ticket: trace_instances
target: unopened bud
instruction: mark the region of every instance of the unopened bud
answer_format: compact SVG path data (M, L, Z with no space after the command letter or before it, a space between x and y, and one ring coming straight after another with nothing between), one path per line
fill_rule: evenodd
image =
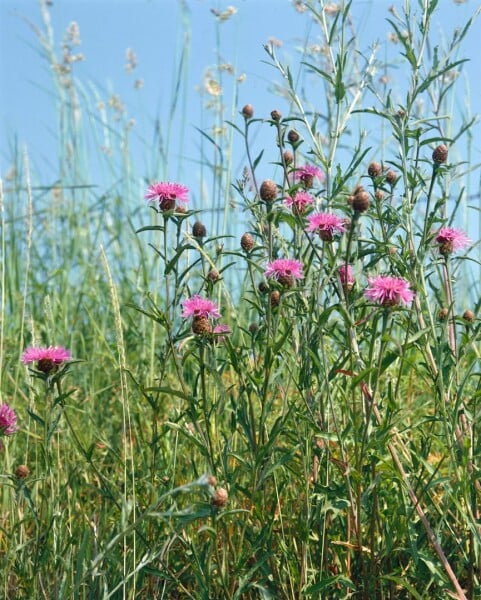
M271 110L271 116L272 120L276 121L280 121L282 117L281 113L277 110L273 110L272 112Z
M475 314L471 310L467 309L469 310L465 310L463 314L463 319L469 323L470 323L474 322L475 318Z
M15 476L19 479L23 479L27 478L30 473L29 469L26 465L22 464L18 466L17 467L15 471Z
M263 181L260 187L260 191L259 191L261 199L266 202L272 202L277 198L278 190L277 186L274 181L268 179Z
M252 118L254 114L254 109L252 105L250 104L246 104L242 109L242 114L246 120Z
M217 488L214 493L211 499L211 503L213 507L219 508L223 508L227 505L228 499L228 491L224 488Z
M433 162L437 165L439 165L443 164L447 162L448 154L448 149L446 145L445 144L441 144L436 147L433 152L432 157Z
M398 178L398 174L393 170L389 170L386 174L386 181L392 186L395 184Z
M205 225L202 222L198 221L194 223L192 230L192 235L197 238L201 238L205 237L207 233Z
M368 174L371 178L375 178L379 177L382 173L382 168L380 164L376 162L373 162L369 164L368 169Z
M287 136L288 137L288 141L292 144L296 144L300 139L300 136L296 130L290 129Z
M255 244L253 237L248 233L247 232L242 235L240 242L241 248L246 252L250 252L253 248Z

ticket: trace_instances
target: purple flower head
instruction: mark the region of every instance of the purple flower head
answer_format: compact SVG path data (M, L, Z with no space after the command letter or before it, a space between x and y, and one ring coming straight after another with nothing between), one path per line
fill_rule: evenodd
M339 279L342 285L350 289L353 287L355 281L354 279L352 265L343 265L338 268Z
M364 293L366 298L374 302L383 306L395 306L400 304L409 305L412 301L414 297L414 292L410 289L408 281L402 278L387 276L379 276L368 279L369 286Z
M175 210L177 201L183 204L188 203L188 188L182 184L167 182L159 182L150 185L145 196L146 199L150 201L157 201L161 211Z
M305 191L300 190L293 196L288 196L284 201L285 206L290 208L294 214L303 214L308 206L313 205L314 199L310 194Z
M183 311L181 316L185 319L190 318L197 318L202 317L206 319L211 318L217 319L221 316L217 305L210 300L202 298L200 295L194 295L183 302Z
M296 179L302 183L305 188L309 188L313 187L314 179L316 178L323 182L324 174L321 169L313 165L306 164L302 166L295 169L295 175Z
M264 274L266 277L275 279L281 283L284 287L293 287L296 280L301 280L304 276L302 271L303 267L302 263L293 259L277 259L268 264Z
M323 241L332 241L335 234L346 232L346 226L344 220L331 213L315 213L308 217L309 224L305 231L310 232L317 232Z
M29 347L23 352L21 360L25 364L29 364L33 362L37 362L37 369L45 373L49 373L59 367L63 363L71 359L70 351L62 347Z
M220 343L224 342L225 340L225 336L230 335L231 331L228 325L224 324L217 324L213 329L213 333L215 337L214 341Z
M17 418L15 413L13 409L9 407L5 402L0 407L0 435L8 436L14 434L17 429L16 422L17 424Z
M471 241L463 231L458 229L448 227L444 227L439 230L435 239L435 240L439 245L439 250L442 255L447 256L458 250L462 249L470 245Z

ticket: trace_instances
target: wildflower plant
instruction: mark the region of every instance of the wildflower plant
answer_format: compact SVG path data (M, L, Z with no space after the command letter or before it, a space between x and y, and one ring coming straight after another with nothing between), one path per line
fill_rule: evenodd
M30 596L60 597L313 598L477 598L481 593L479 503L480 302L469 297L464 268L475 244L456 223L466 204L463 140L472 123L449 116L460 44L470 25L430 52L435 1L406 2L403 10L390 7L387 21L400 50L396 65L406 73L397 88L388 86L393 62L357 46L350 4L319 2L294 3L309 14L321 44L304 48L297 75L278 58L274 43L265 48L289 108L262 115L251 102L241 106L228 134L241 145L245 163L231 184L222 158L212 162L216 201L225 221L208 220L188 183L157 182L137 194L140 208L150 221L133 234L144 262L151 256L156 268L139 267L138 286L120 305L114 278L108 277L114 317L105 331L116 330L116 347L103 335L107 356L118 372L101 391L87 386L88 371L75 389L65 392L62 385L72 363L70 351L60 347L27 348L20 359L28 368L22 393L31 400L27 413L34 424L25 452L39 439L36 481L23 453L9 480L24 512L31 511L29 527L16 522L17 506L11 512L10 533L16 544L4 559L26 584ZM216 111L214 136L202 136L219 149L224 126L220 71L206 75L205 89ZM5 404L0 407L0 435L16 432L15 413ZM71 500L63 547L58 532L62 494ZM33 562L16 560L27 540L35 549ZM88 425L100 421L96 436L77 425L85 414ZM237 210L232 236L226 234L229 209ZM234 13L214 11L220 28ZM76 463L63 479L55 466ZM64 577L64 557L69 555L71 574ZM13 576L2 584L11 591L17 580ZM46 574L59 577L51 586Z

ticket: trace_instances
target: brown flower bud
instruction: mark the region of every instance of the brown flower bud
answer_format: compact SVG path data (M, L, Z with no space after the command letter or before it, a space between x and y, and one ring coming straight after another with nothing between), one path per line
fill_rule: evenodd
M368 174L371 178L375 178L379 177L382 173L382 168L380 164L376 162L373 162L369 164L368 169Z
M277 198L278 190L277 186L274 181L268 179L263 181L260 187L260 196L263 201L268 202L272 202Z
M217 480L215 476L211 475L209 475L207 481L208 479L208 484L213 487L215 487L217 484Z
M223 508L227 505L228 499L228 491L224 488L217 488L214 493L211 499L211 503L213 507L219 508Z
M254 335L258 332L259 328L258 324L254 322L252 322L249 326L249 332L253 335Z
M270 303L272 307L276 307L279 305L280 301L280 292L277 290L273 290L270 295Z
M366 212L369 207L370 203L370 198L368 193L363 189L359 189L353 197L352 202L352 207L355 212L361 213Z
M441 322L445 321L447 318L449 313L449 309L445 307L442 307L438 312L438 320Z
M192 232L193 236L197 238L201 238L205 237L207 233L205 225L201 222L200 221L196 221L193 226L192 228Z
M296 130L290 129L287 136L288 137L288 141L292 144L296 144L300 139L300 136Z
M443 164L447 162L448 154L448 149L446 145L445 144L441 144L436 147L433 152L432 157L433 162L437 165L439 165Z
M281 113L277 110L273 110L272 112L271 110L271 116L272 120L276 121L280 121L282 117Z
M23 479L27 478L30 473L28 466L21 464L22 465L18 465L15 471L15 476L19 479Z
M204 335L208 334L212 332L212 327L210 323L208 318L204 316L194 316L192 324L192 330L194 334L199 335Z
M475 319L475 314L470 310L468 309L464 311L463 315L463 319L469 323L473 323Z
M213 269L211 269L207 274L207 278L210 282L215 283L219 280L220 276L219 272L217 270Z
M241 248L246 252L250 252L254 247L255 243L253 237L247 232L242 235L240 242Z
M383 190L377 189L374 195L376 200L378 201L382 201L384 198L384 194Z
M269 291L269 289L268 285L264 282L260 282L258 286L260 293L265 294Z
M294 161L294 155L289 151L285 151L283 154L284 161L286 164L287 165L292 164Z
M293 276L291 275L281 275L278 277L278 281L283 287L287 288L291 288L294 286L295 280Z
M389 170L386 174L386 181L392 186L394 186L398 178L398 174L393 170Z
M254 109L252 105L250 104L246 104L242 109L242 113L243 117L247 120L252 118L254 114Z

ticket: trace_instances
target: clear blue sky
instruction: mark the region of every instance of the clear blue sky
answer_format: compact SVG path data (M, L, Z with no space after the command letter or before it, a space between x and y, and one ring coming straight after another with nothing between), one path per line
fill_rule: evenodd
M185 140L199 140L196 127L202 127L201 101L195 86L202 85L205 70L218 62L216 32L220 35L221 61L235 65L236 74L246 73L246 79L239 87L239 108L248 101L255 105L257 116L267 116L272 108L283 108L283 101L272 94L273 82L280 80L273 69L262 62L267 58L262 46L271 36L283 41L278 56L295 67L300 59L295 47L303 46L307 35L315 43L316 37L309 18L295 11L289 0L231 0L221 3L215 0L185 0L190 27L182 22L179 0L53 0L50 10L57 49L69 22L76 21L80 28L81 46L75 50L83 53L86 60L75 65L75 73L91 97L93 88L105 100L112 93L118 94L127 108L127 113L136 120L136 134L148 140L155 115L166 116L172 99L172 87L185 33L191 27L188 79L185 88L187 114ZM55 152L55 109L52 98L52 84L48 64L42 54L38 40L30 24L42 24L37 0L0 0L0 134L0 172L3 177L9 168L12 142L16 139L21 146L26 145L38 172L53 164L52 156ZM353 7L361 47L365 50L377 39L381 44L381 55L389 50L388 35L391 29L385 20L389 6L396 0L354 0ZM478 22L464 44L464 55L473 61L465 68L470 83L472 112L481 112L481 61L479 49L481 22ZM462 26L479 5L479 1L468 0L459 4L451 0L439 0L440 9L434 19L440 34L448 36L456 26ZM230 3L237 8L237 13L219 28L210 9L225 10ZM188 160L195 159L196 142L187 148L177 148L173 142L172 153L178 157L188 155L187 164L182 162L182 172L189 176ZM125 69L127 47L134 49L139 65L130 76ZM226 104L230 101L229 90L234 77L225 74ZM142 90L135 90L133 83L137 77L145 82ZM480 143L475 146L479 153Z

